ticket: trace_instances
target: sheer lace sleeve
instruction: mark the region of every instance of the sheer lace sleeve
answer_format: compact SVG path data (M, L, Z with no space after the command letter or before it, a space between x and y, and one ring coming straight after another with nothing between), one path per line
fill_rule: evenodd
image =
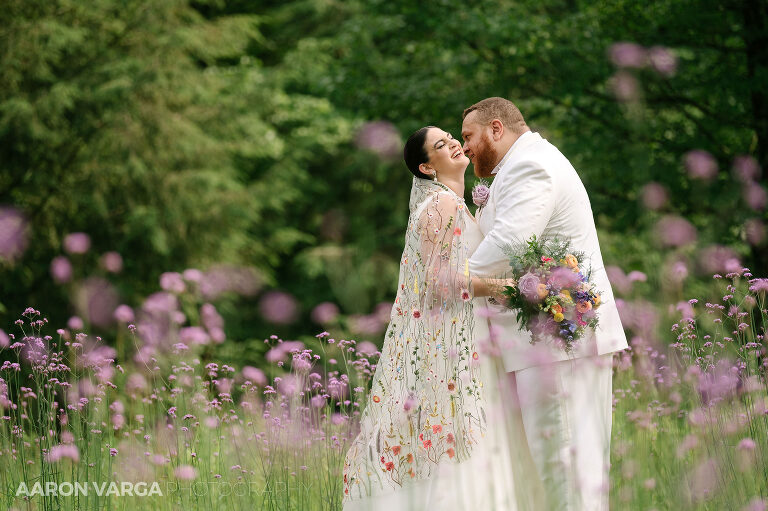
M439 309L444 310L461 300L468 300L470 296L470 280L467 261L468 253L461 241L465 215L458 215L459 209L464 207L450 193L438 193L428 202L418 219L417 228L420 240L419 255L423 264L425 287L419 300L422 310Z

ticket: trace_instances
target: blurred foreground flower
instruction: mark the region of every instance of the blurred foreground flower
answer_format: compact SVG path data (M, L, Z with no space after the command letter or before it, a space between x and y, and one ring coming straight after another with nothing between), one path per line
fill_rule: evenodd
M674 247L685 245L695 242L697 238L697 232L694 226L690 222L683 218L678 216L668 215L661 219L656 226L656 234L662 245Z
M183 279L182 275L176 272L165 272L160 275L160 286L163 290L178 294L182 293L187 289Z
M402 149L402 143L399 133L392 123L385 121L376 121L363 124L357 134L356 141L356 145L363 149L369 150L375 153L380 157L388 159L398 157Z
M765 239L766 233L764 224L758 219L751 219L746 221L744 226L746 238L749 243L756 246L762 244Z
M203 273L194 269L185 270L183 276L186 281L197 283L204 300L214 300L224 293L233 292L243 296L253 296L262 288L263 280L254 268L226 265L218 265L212 267Z
M56 445L51 448L46 457L46 461L51 462L57 462L64 458L68 458L76 462L80 459L78 447L74 445L63 445Z
M649 49L648 55L649 61L653 69L662 76L669 77L673 76L676 73L678 64L677 57L667 48L660 46L655 46Z
M758 211L762 211L765 207L768 200L768 196L765 189L759 184L755 182L753 182L746 185L743 190L743 194L745 201L751 209Z
M71 280L73 272L72 266L69 260L64 256L56 256L51 262L50 271L55 283L62 284L68 282Z
M700 150L693 150L685 154L684 159L684 163L690 177L696 179L707 181L711 180L717 175L718 167L716 160L711 154L706 151Z
M11 261L18 259L26 249L28 240L27 226L27 222L21 212L15 208L5 207L0 207L0 259L5 259Z
M286 292L276 291L270 291L264 295L260 301L259 306L260 311L263 317L269 321L276 324L289 324L296 320L298 306L294 297Z
M728 247L720 245L711 245L701 250L698 255L698 262L702 271L706 274L725 273L739 269L741 265L737 255L734 250Z
M64 239L63 246L65 251L71 254L81 254L85 253L90 249L91 243L90 237L86 233L80 232L67 234Z
M631 74L625 71L619 71L610 79L610 85L617 99L624 102L631 102L639 99L640 89L638 80Z
M638 44L630 42L619 42L612 45L609 50L609 56L613 64L619 68L626 68L640 69L649 67L663 77L671 77L676 73L678 64L677 56L668 48L661 46L654 46L648 49Z
M184 480L192 480L196 478L197 474L196 470L192 466L186 465L180 465L175 469L174 474L177 479Z
M114 321L114 312L119 303L118 293L112 284L108 281L99 277L90 277L81 284L75 294L74 301L76 307L80 315L87 318L88 322L99 327L107 327Z
M123 260L119 253L111 251L102 255L100 262L101 266L108 272L113 273L118 273L122 271L123 265Z
M645 66L647 62L647 54L645 48L637 44L629 42L620 42L612 45L609 52L611 60L616 67L631 68L641 68Z
M761 174L760 166L757 161L753 157L746 155L742 155L735 158L733 164L733 171L735 178L745 184L749 183L758 179Z
M338 306L330 302L323 302L314 307L311 314L312 320L320 325L324 325L333 321L337 318L340 312Z
M654 182L650 182L643 187L641 191L641 199L646 208L653 210L661 209L668 202L668 194L666 189L661 184Z
M121 304L114 310L113 317L118 321L125 324L132 323L135 319L135 317L132 308L125 304Z

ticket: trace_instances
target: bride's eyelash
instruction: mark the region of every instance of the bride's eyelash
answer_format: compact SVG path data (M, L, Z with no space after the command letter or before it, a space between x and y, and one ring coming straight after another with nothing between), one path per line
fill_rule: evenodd
M442 143L443 144L438 147L436 147L436 149L440 149L446 146L447 144L447 142L443 140L441 140ZM447 138L448 141L452 140L454 138L449 134Z

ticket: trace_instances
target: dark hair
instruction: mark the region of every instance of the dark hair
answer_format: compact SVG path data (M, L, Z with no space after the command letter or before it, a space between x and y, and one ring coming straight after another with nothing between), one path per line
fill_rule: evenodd
M434 126L426 126L418 130L411 135L405 143L403 155L407 167L416 177L424 179L429 179L419 168L420 164L425 163L429 160L425 146L426 136L429 129L434 128Z

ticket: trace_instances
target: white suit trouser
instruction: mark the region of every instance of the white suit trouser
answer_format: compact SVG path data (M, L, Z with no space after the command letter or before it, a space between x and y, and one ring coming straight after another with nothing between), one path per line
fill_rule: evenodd
M610 443L612 416L612 353L532 367L510 373L510 379L516 387L529 448L544 487L547 501L545 509L550 510L608 511Z

